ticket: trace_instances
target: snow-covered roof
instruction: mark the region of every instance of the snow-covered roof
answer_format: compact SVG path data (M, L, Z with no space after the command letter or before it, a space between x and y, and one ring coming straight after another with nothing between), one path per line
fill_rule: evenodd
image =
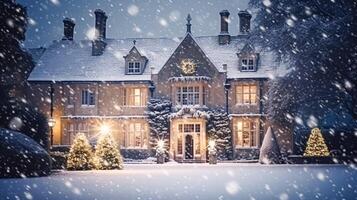
M29 81L124 81L151 80L151 73L157 74L181 42L182 38L128 38L124 39L106 39L107 46L102 56L92 56L92 45L90 40L84 40L79 42L73 41L55 41L49 46L38 60L36 66L28 78ZM240 72L238 69L238 59L237 54L244 46L247 42L244 36L232 36L230 44L226 45L218 45L218 36L201 36L194 38L204 52L219 71L223 72L223 64L227 64L227 74L228 78L269 78L277 75L277 68L278 64L275 60L272 52L256 52L260 54L260 64L256 72ZM133 46L133 40L137 41L135 46L142 55L147 57L148 61L147 65L143 74L137 75L125 75L125 60L123 56L127 55Z

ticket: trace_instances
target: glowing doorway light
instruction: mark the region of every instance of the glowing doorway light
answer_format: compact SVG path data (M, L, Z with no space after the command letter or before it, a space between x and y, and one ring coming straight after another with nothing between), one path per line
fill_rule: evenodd
M101 124L100 127L100 133L102 134L106 134L110 132L110 127L106 124Z

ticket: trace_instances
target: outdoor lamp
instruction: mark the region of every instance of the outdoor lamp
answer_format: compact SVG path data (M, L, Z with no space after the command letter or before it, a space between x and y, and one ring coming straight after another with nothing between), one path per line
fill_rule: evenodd
M52 128L55 126L56 122L54 118L49 118L48 121L48 125L51 129Z

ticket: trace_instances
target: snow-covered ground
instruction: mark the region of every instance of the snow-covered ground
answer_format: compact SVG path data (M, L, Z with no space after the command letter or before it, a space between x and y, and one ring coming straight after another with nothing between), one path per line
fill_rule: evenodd
M206 200L213 199L219 200L230 199L280 199L284 200L291 199L357 199L357 174L355 166L331 165L286 165L264 166L257 164L244 164L222 163L217 165L199 164L183 164L169 163L163 165L143 164L126 164L124 170L116 171L59 171L49 177L18 179L0 179L0 199L68 199L72 200L79 199L102 199L106 200L115 199L119 200L142 199L167 199L171 200L178 199L185 199L189 200L198 199Z

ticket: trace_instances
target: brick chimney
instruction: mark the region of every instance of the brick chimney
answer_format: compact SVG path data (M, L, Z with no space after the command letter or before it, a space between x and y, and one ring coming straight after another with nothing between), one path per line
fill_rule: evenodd
M239 34L248 34L250 31L250 21L252 17L252 15L246 10L242 11L241 10L238 14L239 18Z
M106 24L107 16L104 11L100 9L96 9L94 13L95 13L95 27L96 31L95 32L95 38L92 42L92 56L99 56L103 54L106 46L106 41L105 43L106 35Z
M223 10L218 14L220 14L221 28L219 36L218 35L219 44L229 44L230 42L230 36L228 30L228 23L230 12L229 14L228 10Z
M64 26L64 35L62 39L63 40L68 40L72 41L73 40L74 32L75 23L72 19L68 18L66 18L63 20Z

